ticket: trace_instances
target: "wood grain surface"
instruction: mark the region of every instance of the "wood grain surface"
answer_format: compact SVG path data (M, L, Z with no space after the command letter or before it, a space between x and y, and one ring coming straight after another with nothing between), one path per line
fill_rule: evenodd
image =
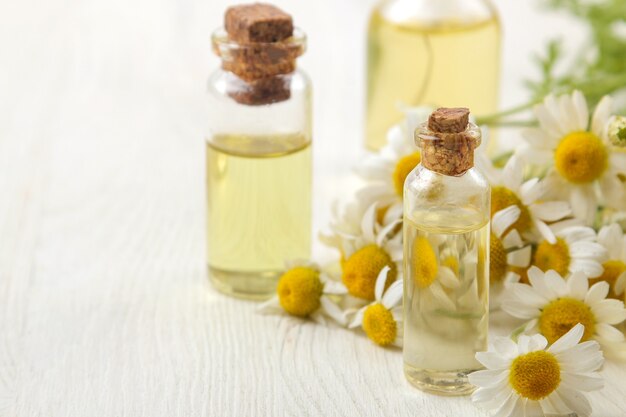
M363 336L335 326L324 327L290 318L255 314L256 304L220 296L209 285L205 269L203 136L205 107L203 93L207 73L218 63L210 55L209 37L228 2L219 0L177 2L172 0L138 1L25 1L0 3L0 417L87 416L307 416L486 417L465 398L440 398L412 390L403 379L401 351L377 348ZM360 153L362 90L362 37L369 3L358 0L306 2L287 0L275 2L292 12L298 25L309 31L311 48L302 61L316 84L316 133L315 224L317 230L328 221L330 201L351 187L350 170ZM562 17L538 17L530 5L502 1L500 7L511 32L505 51L505 105L525 95L518 86L519 73L531 64L512 59L538 48L538 43L561 29ZM626 417L626 367L608 364L603 371L608 386L591 397L597 417ZM523 37L519 16L534 20L545 30ZM317 245L316 256L329 256L328 251ZM505 329L495 316L494 331Z

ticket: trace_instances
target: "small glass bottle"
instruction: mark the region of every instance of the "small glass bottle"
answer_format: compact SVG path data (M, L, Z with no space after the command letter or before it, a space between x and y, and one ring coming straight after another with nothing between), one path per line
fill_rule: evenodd
M402 107L421 105L434 106L469 106L475 114L482 115L497 111L500 58L500 24L496 10L489 0L380 0L370 17L367 39L367 72L366 147L372 150L379 150L385 143L387 130L403 119Z
M226 12L225 29L216 30L212 37L213 49L222 60L222 67L213 72L208 82L209 115L206 143L207 217L208 237L207 241L209 277L216 288L225 293L243 298L264 299L275 293L276 283L287 259L306 259L310 257L311 229L312 157L311 150L312 122L312 89L308 76L296 66L296 58L304 52L306 44L305 34L291 26L291 16L272 6L264 4L233 6Z
M490 201L490 188L486 179L473 165L473 154L481 139L480 129L468 122L469 110L462 108L450 109L438 109L415 132L416 142L421 149L422 161L407 177L404 188L404 341L403 354L405 375L411 384L423 390L444 395L461 395L470 393L473 389L466 376L481 367L475 358L475 352L487 350L489 273Z

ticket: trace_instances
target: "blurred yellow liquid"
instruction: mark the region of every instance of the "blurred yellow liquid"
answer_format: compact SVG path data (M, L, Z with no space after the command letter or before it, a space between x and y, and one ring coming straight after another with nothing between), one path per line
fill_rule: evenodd
M429 105L435 107L468 107L476 116L496 112L499 77L499 52L500 32L497 18L468 23L456 21L443 22L428 26L415 22L396 23L388 20L378 11L374 11L370 21L368 40L366 147L372 150L378 150L385 144L387 130L403 119L402 107L421 105Z
M311 240L311 155L310 139L300 135L264 136L225 135L212 137L207 143L207 187L208 265L210 279L219 290L233 295L248 298L266 298L275 293L275 287L286 260L309 259Z

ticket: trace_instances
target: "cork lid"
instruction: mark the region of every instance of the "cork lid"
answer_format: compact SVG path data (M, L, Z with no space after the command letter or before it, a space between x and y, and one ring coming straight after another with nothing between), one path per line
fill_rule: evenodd
M422 151L422 162L425 167L431 170L445 175L460 176L473 166L473 157L474 151L481 143L481 131L477 126L469 122L469 108L439 108L430 115L428 121L419 126L415 133L415 141Z
M288 76L296 70L296 58L303 54L306 48L306 38L303 32L293 26L292 17L280 9L269 4L255 3L234 6L227 9L224 18L224 26L213 33L212 40L214 52L222 58L222 68L241 79L233 84L233 93L229 95L242 104L254 105L267 104L288 99L290 96Z

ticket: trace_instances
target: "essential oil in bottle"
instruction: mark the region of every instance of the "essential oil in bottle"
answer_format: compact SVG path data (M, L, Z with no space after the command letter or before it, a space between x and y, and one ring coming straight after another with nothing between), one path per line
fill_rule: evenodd
M225 293L243 298L262 299L274 294L277 281L287 259L306 259L310 256L312 167L311 158L311 87L308 77L295 66L296 58L304 52L305 38L301 31L293 28L292 17L281 10L266 4L232 6L226 12L224 29L217 30L213 36L213 48L222 59L222 68L213 73L208 83L210 104L209 131L206 141L207 219L207 253L209 277L216 288Z
M487 0L384 0L374 10L370 19L367 43L367 92L366 147L372 150L380 149L386 142L386 133L389 128L403 119L402 107L426 105L435 107L445 105L456 106L467 105L478 115L488 114L496 111L499 80L500 50L500 27L496 11Z
M431 114L429 121L421 125L416 132L416 142L421 149L422 161L407 177L404 190L404 342L403 353L405 374L410 383L425 391L446 395L462 395L470 393L473 389L467 378L468 374L481 368L475 357L476 352L487 350L489 273L489 230L490 190L487 180L473 165L473 154L481 139L480 129L468 122L469 111L464 108L441 108Z

